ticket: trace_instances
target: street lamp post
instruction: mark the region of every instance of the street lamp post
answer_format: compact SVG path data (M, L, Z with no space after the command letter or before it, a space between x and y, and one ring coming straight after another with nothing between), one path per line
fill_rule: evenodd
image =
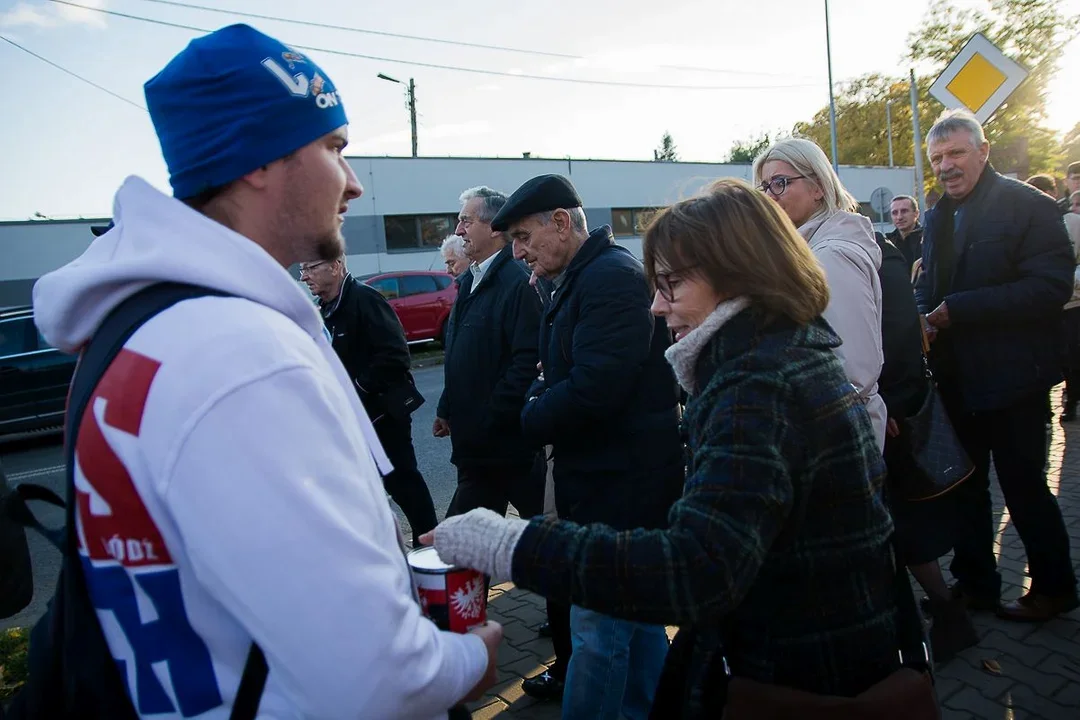
M887 126L889 167L894 167L893 140L891 114L891 106L893 102L891 99L886 101L886 118Z
M831 43L829 25L828 0L825 0L825 16L829 91L830 111L830 122L831 140L832 162L834 169L838 171L838 159L836 117L831 60Z
M417 144L416 96L414 79L410 78L407 85L402 81L396 79L381 73L377 74L377 78L407 86L407 100L410 113L411 135L412 157L418 157Z
M926 206L925 185L924 181L922 140L919 119L918 96L918 89L914 69L910 69L910 99L912 110L914 156L917 188L916 195L920 203L920 212L925 219Z

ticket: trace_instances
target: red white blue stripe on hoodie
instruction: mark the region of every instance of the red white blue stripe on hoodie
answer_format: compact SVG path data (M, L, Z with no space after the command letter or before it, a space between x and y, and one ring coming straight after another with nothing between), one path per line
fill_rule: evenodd
M179 574L158 528L139 495L127 469L107 441L103 426L138 437L148 392L161 363L126 348L120 352L101 379L80 422L76 448L76 482L79 546L90 598L100 616L111 613L126 638L131 654L129 658L113 656L139 715L166 714L194 717L222 705L222 697L208 647L189 622L180 583Z

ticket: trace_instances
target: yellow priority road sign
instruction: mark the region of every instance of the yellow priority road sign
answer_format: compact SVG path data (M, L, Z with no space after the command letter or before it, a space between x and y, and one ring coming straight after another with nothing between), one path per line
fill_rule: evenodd
M1027 77L1028 71L1003 53L982 34L974 34L931 86L928 91L949 109L966 108L972 112L980 123L985 123Z

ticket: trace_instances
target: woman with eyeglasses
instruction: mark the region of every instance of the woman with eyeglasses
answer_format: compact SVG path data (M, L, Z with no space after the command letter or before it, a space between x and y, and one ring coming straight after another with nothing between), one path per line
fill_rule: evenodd
M756 158L753 164L754 183L786 212L824 269L829 285L831 300L823 316L843 342L836 351L850 380L865 403L872 420L879 449L884 449L887 418L885 405L878 391L878 381L883 362L881 334L882 298L878 272L881 265L881 254L869 219L857 213L858 203L846 190L823 151L811 140L792 138L775 143Z
M690 398L684 417L691 453L683 496L671 508L667 529L617 531L597 523L586 526L542 517L527 521L478 510L447 520L420 540L434 545L444 561L475 568L551 598L629 620L681 626L668 655L650 717L719 718L725 702L725 668L734 675L817 693L854 696L899 668L892 561L888 540L893 527L880 491L885 469L868 414L833 351L841 342L821 317L829 302L829 288L819 263L782 210L741 180L720 180L700 195L659 212L644 233L645 271L656 290L651 311L665 318L676 339L666 355Z

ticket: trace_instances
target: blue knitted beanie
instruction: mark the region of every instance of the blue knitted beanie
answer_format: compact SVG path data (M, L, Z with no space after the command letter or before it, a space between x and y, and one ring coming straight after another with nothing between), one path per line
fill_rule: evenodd
M308 57L245 24L234 24L192 41L166 67L144 85L146 101L170 175L174 196L182 200L224 185L290 153L348 123L338 92L326 74Z

